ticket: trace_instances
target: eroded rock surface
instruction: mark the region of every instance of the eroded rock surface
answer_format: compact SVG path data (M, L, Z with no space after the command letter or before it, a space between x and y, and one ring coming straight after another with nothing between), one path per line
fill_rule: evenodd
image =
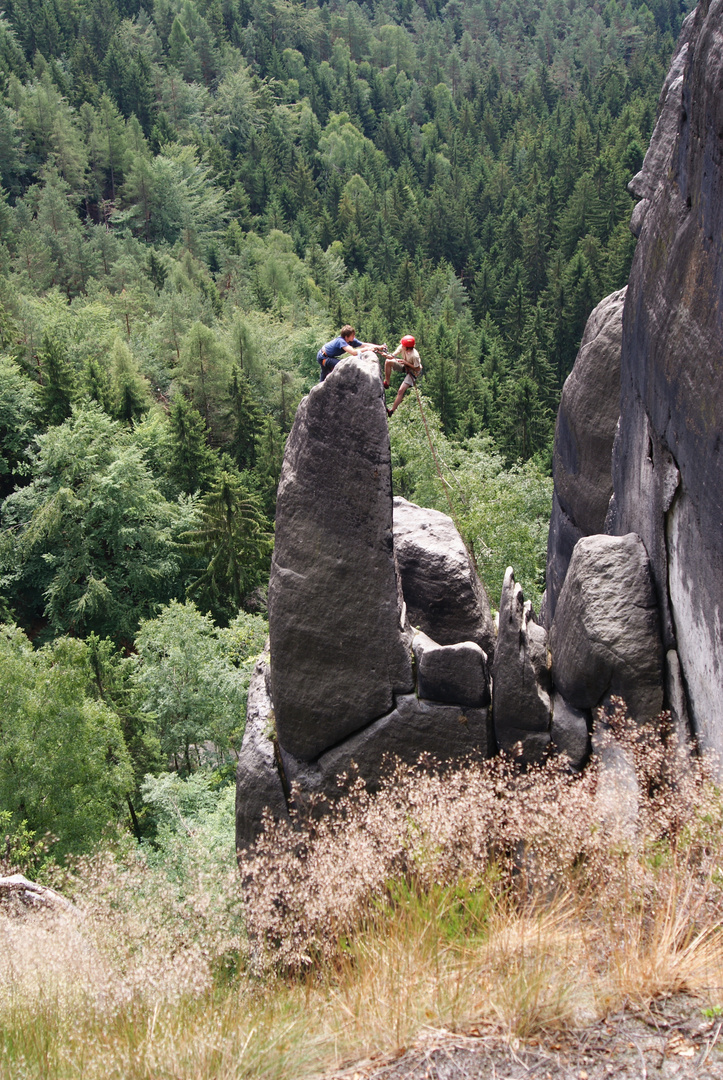
M530 604L525 602L521 587L515 580L512 568L508 568L504 580L500 603L498 640L493 667L493 710L495 737L500 748L510 753L520 742L524 762L541 762L550 745L551 704L546 631L537 624Z
M278 737L285 749L303 759L310 759L393 708L395 694L409 692L413 686L410 652L402 623L401 597L395 568L392 533L391 463L387 421L377 359L370 354L345 360L301 402L287 444L277 501L277 531L269 590L269 612L272 662L271 679Z
M629 534L621 537L597 535L580 540L576 546L558 603L550 634L553 682L567 702L578 709L594 709L610 694L622 696L634 718L644 721L656 716L663 704L663 652L660 634L657 602L646 551L638 535Z
M636 531L648 551L661 610L665 648L677 650L691 722L703 745L723 752L723 290L723 5L719 1L699 4L685 25L680 106L676 134L667 138L673 152L665 181L652 190L633 262L624 311L621 374L621 419L613 466L615 498L608 529L618 534Z
M464 641L475 641L491 659L494 651L495 637L487 595L452 518L436 510L422 508L399 497L394 497L394 543L409 622L441 645L449 645Z
M613 490L611 456L620 409L620 361L622 338L622 316L626 290L622 289L601 301L590 315L573 369L564 385L556 423L553 465L555 492L548 545L546 622L551 623L575 543L583 536L603 532L609 503Z
M266 685L268 654L257 661L248 690L246 725L236 773L236 849L242 849L253 843L259 834L264 811L268 810L275 819L288 818L287 803L276 761L274 738L275 733L273 708Z
M641 200L634 209L631 221L631 231L638 238L652 198L666 180L672 162L678 135L681 111L683 79L688 50L688 38L692 28L693 20L691 14L684 23L673 60L660 95L657 120L641 170L633 177L627 189Z
M318 761L319 789L330 795L337 794L336 777L348 771L351 762L355 763L370 790L377 790L385 759L396 757L409 764L415 764L424 753L440 763L449 763L463 759L471 754L491 756L494 746L488 709L464 707L420 700L413 694L398 697L396 708L389 714L321 756Z
M471 641L460 642L452 645L440 645L419 631L413 638L413 649L417 670L417 690L419 698L477 708L489 704L489 687L486 655L479 645Z

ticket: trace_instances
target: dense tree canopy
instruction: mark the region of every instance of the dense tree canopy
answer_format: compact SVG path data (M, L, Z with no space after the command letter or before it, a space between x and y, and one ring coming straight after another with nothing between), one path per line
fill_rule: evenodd
M195 770L213 745L217 783L241 731L248 665L263 643L263 607L283 446L299 401L318 377L317 348L350 321L367 340L392 342L413 331L426 371L420 388L446 481L439 480L412 394L391 422L395 491L455 514L495 604L508 561L534 599L542 589L553 425L559 396L592 305L626 280L634 248L627 183L640 167L686 0L378 0L72 0L6 0L0 19L0 609L6 702L0 735L0 814L44 831L53 809L66 850L81 849L127 804L136 834L145 829L139 788L144 772ZM66 763L54 751L47 718L77 743ZM81 755L98 798L84 803ZM103 783L95 779L104 753L112 765ZM47 769L38 773L36 745L47 749ZM145 782L160 807L167 788ZM42 681L49 672L47 713L40 706Z

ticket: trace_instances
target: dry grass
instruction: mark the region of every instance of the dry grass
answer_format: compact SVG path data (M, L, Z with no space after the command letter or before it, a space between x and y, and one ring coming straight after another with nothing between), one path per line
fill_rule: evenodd
M240 922L238 879L209 880L200 866L196 883L183 894L133 857L98 856L79 866L72 881L80 917L0 917L0 1076L139 1080L313 1076L374 1051L392 1052L409 1044L424 1026L452 1030L489 1029L517 1038L586 1024L629 999L642 1004L661 994L699 991L710 1006L723 1004L723 895L720 866L723 850L720 796L701 766L676 776L672 748L662 749L615 717L613 725L635 771L641 793L635 833L599 823L596 767L577 779L555 768L520 775L511 763L473 764L447 779L400 769L375 799L357 789L338 812L297 831L273 827L245 867L245 916L250 939Z

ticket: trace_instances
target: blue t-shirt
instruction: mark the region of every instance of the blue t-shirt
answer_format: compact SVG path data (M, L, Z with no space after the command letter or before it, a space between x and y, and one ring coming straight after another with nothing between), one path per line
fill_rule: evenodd
M336 358L344 355L344 350L347 345L354 347L360 347L363 343L355 338L348 342L340 336L337 337L323 346L319 354L323 359L323 353L329 358Z

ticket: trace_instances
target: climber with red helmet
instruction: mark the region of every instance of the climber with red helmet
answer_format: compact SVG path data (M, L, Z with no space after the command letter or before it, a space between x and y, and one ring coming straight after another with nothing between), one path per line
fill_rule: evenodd
M387 415L391 416L400 404L408 388L415 386L417 380L422 372L422 366L419 354L415 347L415 338L411 335L405 335L396 350L385 359L384 384L385 389L390 386L389 378L392 370L404 371L405 375L391 408L387 408Z

